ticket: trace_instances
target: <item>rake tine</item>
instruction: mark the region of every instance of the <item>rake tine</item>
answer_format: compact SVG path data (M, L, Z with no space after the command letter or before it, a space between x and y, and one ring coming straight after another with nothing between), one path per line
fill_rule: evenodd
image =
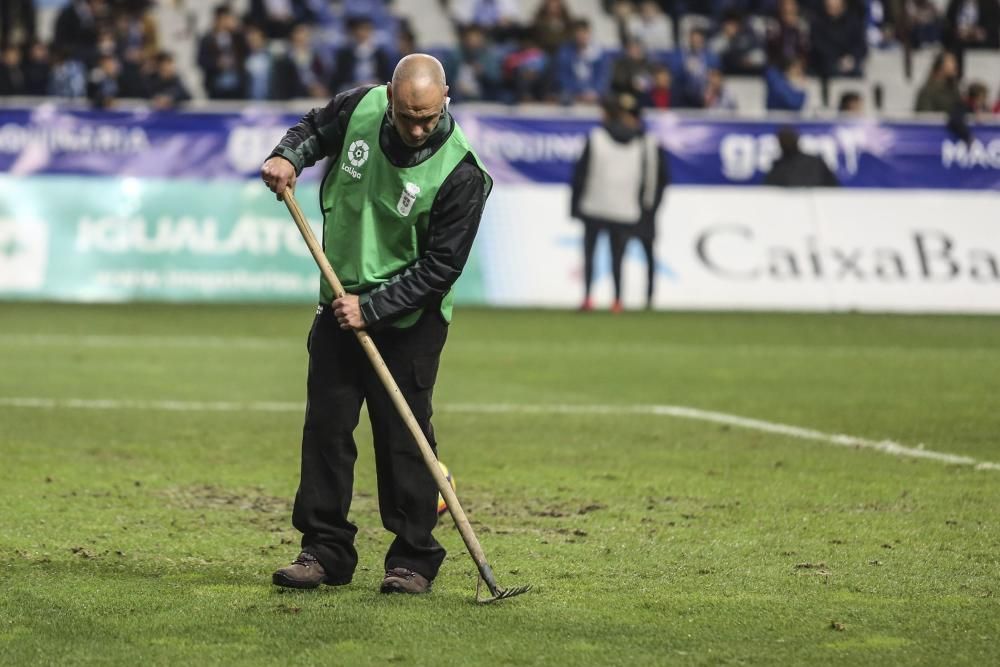
M480 596L480 591L483 581L480 577L477 581L476 599L478 603L487 604L519 595L529 592L532 587L527 585L504 589L498 586L493 587L491 591L493 597L486 597L484 598Z

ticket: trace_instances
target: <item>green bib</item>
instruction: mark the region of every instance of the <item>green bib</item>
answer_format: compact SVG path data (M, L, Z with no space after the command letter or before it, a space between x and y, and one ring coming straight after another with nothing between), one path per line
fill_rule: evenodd
M394 166L384 154L380 146L379 136L387 105L386 86L378 86L366 93L350 118L342 150L325 179L320 194L324 218L324 251L348 293L358 294L366 292L386 282L416 261L425 249L431 208L440 186L467 155L472 154L490 185L491 180L456 123L449 137L431 156L413 167L401 168ZM441 312L446 321L451 321L453 294L450 289L441 301ZM332 286L322 277L320 303L330 303L333 298ZM398 327L412 326L422 314L421 310L399 319L394 325Z

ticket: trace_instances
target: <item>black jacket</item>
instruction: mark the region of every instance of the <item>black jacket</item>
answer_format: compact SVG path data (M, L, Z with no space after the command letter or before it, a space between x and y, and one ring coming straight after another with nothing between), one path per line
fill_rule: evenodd
M369 83L364 81L356 81L354 76L357 59L354 46L347 46L336 51L334 58L333 76L330 82L330 89L335 92L344 91L348 88ZM390 55L383 47L377 47L373 55L375 80L379 82L385 82L391 79L393 72L393 65Z
M378 328L418 309L438 304L460 275L469 256L489 191L484 176L472 157L468 156L443 182L432 205L427 236L421 257L386 283L361 296L362 314L368 328ZM290 161L298 173L325 157L337 158L341 152L350 118L361 99L373 86L366 86L339 93L326 107L313 109L291 128L272 153ZM387 118L383 121L380 136L380 147L393 165L403 168L416 165L427 159L441 147L450 135L454 122L448 112L425 144L416 150L406 146Z
M839 187L839 182L822 158L804 153L798 152L790 155L783 155L775 161L770 172L765 176L764 185L791 187Z
M821 77L830 77L849 74L839 71L839 60L845 56L851 56L855 63L855 71L859 72L867 52L865 37L865 28L862 18L847 10L837 18L822 13L812 24L810 35L812 46L812 63L814 71Z

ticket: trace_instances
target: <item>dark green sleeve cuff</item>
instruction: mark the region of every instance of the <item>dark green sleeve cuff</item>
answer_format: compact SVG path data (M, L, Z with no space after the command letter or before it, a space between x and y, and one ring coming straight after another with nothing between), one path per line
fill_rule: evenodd
M369 327L375 326L378 322L380 318L375 308L375 304L372 302L370 293L366 293L359 296L359 305L362 317L366 325Z
M294 166L297 176L300 175L303 168L303 159L297 152L285 146L278 145L271 153L270 157L277 156L281 157L289 161Z

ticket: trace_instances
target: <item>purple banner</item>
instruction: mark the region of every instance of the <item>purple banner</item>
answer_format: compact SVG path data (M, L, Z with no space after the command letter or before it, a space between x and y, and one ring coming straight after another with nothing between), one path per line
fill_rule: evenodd
M798 121L802 150L822 157L846 187L902 188L1000 189L1000 125L972 126L973 139L968 144L951 135L942 124L920 123L884 123L863 120L832 122ZM646 124L669 152L673 183L696 185L753 185L761 182L780 152L775 132L783 123L695 119L667 113L647 115ZM566 183L593 121L574 119L547 119L459 113L461 124L481 157L499 181Z
M45 174L100 175L146 178L238 179L256 176L261 164L288 128L300 118L296 115L251 111L244 113L100 112L64 111L45 106L34 110L0 110L0 170L16 175ZM318 180L322 174L310 169L304 176L307 180Z
M63 111L48 105L34 109L0 110L0 171L17 175L42 174L107 175L154 178L241 179L256 177L260 164L298 115L252 110L242 113L96 112ZM822 156L846 187L984 189L1000 189L1000 125L972 125L972 141L964 142L951 135L941 123L885 123L863 120L830 122L798 121L804 151ZM651 113L645 122L670 153L673 184L720 185L752 185L760 182L780 152L774 133L780 123L696 118ZM470 139L498 182L566 183L594 120L490 113L459 109L455 112ZM319 180L322 169L306 170L304 179Z

